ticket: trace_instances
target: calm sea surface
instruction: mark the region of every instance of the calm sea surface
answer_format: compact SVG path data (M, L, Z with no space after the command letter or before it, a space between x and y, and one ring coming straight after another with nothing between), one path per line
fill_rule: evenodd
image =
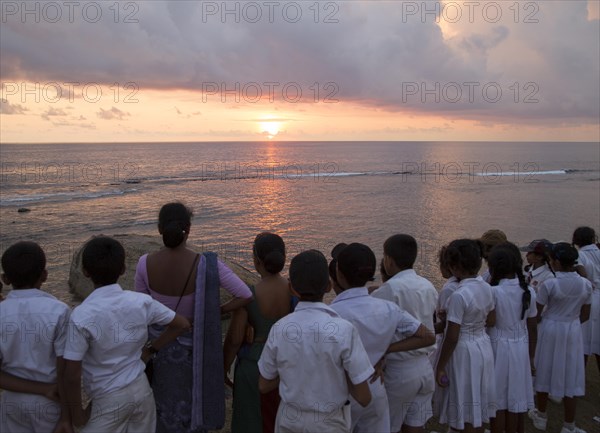
M395 232L414 235L421 249L416 269L440 287L441 281L435 258L440 246L458 237L478 237L489 228L502 228L515 243L522 245L542 236L553 241L570 240L573 229L580 225L589 225L600 231L600 143L358 142L255 142L251 143L182 143L1 145L0 211L1 251L17 240L28 239L38 241L48 253L50 277L45 287L63 299L68 299L66 280L72 251L93 234L139 233L157 236L156 221L160 205L178 199L195 209L191 240L251 268L251 243L256 234L267 229L283 236L290 256L310 247L328 254L335 243L356 241L368 244L380 259L384 240ZM31 212L19 213L18 208L28 208Z

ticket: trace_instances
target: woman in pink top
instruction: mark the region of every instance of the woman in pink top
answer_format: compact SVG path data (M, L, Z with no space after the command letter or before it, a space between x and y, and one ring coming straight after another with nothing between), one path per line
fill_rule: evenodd
M214 282L213 287L221 286L233 296L232 300L220 306L221 314L233 311L246 305L252 299L252 293L243 281L238 277L220 260L209 261L209 254L201 255L186 246L186 242L190 233L192 213L184 204L176 202L164 205L159 212L158 229L163 238L164 247L158 251L142 256L137 265L135 279L135 290L146 293L183 316L192 320L199 317L196 310L208 303L208 298L196 299L197 293L201 296L208 296L209 285L208 274L213 275L219 280ZM210 376L218 372L195 372L193 367L198 367L198 362L194 362L194 345L201 345L205 353L205 357L212 356L213 348L208 346L206 337L209 333L195 325L193 334L182 336L175 342L160 351L153 360L153 373L152 384L157 406L157 432L199 432L204 430L196 427L198 423L192 422L192 393L193 377ZM208 317L219 318L216 311L203 311L204 326ZM150 329L150 351L152 337L161 330ZM210 263L215 263L212 270Z

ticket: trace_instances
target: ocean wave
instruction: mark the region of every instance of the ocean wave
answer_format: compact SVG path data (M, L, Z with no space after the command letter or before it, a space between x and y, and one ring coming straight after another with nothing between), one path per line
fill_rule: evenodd
M117 196L138 191L137 189L128 189L126 190L96 191L90 192L71 192L49 193L8 196L3 195L0 201L0 205L17 205L29 203L33 203L42 201L49 202L56 202L76 200L94 199L109 196Z

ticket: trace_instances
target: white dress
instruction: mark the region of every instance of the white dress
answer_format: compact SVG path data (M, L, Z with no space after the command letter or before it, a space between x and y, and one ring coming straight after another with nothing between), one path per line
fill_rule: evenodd
M496 395L494 369L494 359L490 339L485 330L486 317L494 308L494 301L491 286L480 277L461 280L458 288L449 298L448 305L447 322L453 322L461 325L459 340L446 368L449 384L447 388L438 388L435 400L438 404L440 423L449 424L453 429L463 430L466 422L478 427L495 415L496 411L495 399Z
M455 292L458 287L459 283L458 279L452 275L445 283L440 291L436 308L436 313L439 318L439 314L442 310L445 314L447 312L448 302L451 295ZM429 355L430 361L434 369L437 362L441 349L444 334L442 333L440 334L436 334L436 350Z
M526 323L528 318L536 317L537 313L535 292L532 288L528 287L531 297L531 303L521 320L523 290L519 284L519 279L513 279L502 279L497 286L492 287L494 293L496 316L496 325L488 330L494 352L496 388L496 402L498 410L507 410L513 413L523 413L534 407L533 390L529 354L529 337Z
M583 265L586 271L587 277L591 282L593 287L590 317L588 321L582 324L584 352L585 356L593 354L600 355L600 249L595 245L588 245L583 247L579 251L579 264Z
M542 320L538 327L538 336L535 359L536 374L534 387L537 392L545 392L557 397L572 397L585 395L585 372L583 358L583 348L582 329L579 318L582 306L591 303L592 290L591 283L586 279L573 272L556 272L556 278L549 279L540 285L537 296L537 303L547 306L542 314Z

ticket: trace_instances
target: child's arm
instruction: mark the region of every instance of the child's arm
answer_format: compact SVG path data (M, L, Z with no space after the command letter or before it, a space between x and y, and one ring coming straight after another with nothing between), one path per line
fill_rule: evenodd
M414 335L403 340L392 343L387 349L386 353L390 353L397 352L413 350L421 348L430 346L435 344L435 335L428 328L421 324Z
M53 401L59 401L58 387L56 383L48 383L24 379L5 372L0 370L0 389L2 389L15 392L41 395Z
M176 313L174 317L168 324L164 332L151 343L152 349L156 352L160 350L165 346L174 340L183 333L191 328L191 325L188 319ZM151 349L145 346L142 352L142 359L145 363L149 360L152 354Z
M580 322L583 323L589 320L591 308L591 304L585 304L581 307L580 316Z
M70 413L68 403L64 378L66 362L62 356L58 356L56 364L57 368L57 374L58 390L61 406L61 416L53 432L54 433L69 433L73 432Z
M537 317L532 317L527 319L528 340L529 350L530 366L533 374L535 372L534 359L537 341Z
M267 379L262 376L262 374L259 374L259 389L260 393L264 394L272 391L273 390L278 388L279 384L279 376L273 379Z
M353 384L346 371L346 378L350 394L362 407L368 406L371 401L372 396L370 390L368 383L368 380L366 380L357 384Z
M229 379L227 375L234 360L244 340L248 315L245 308L241 308L233 312L233 313L229 328L225 339L223 351L224 353L224 369L226 384Z
M488 313L486 320L486 327L491 328L489 327L494 327L496 322L496 314L495 309Z
M449 320L439 359L436 368L436 381L440 387L444 387L448 386L447 381L442 381L442 377L446 376L445 368L455 349L459 339L461 325L453 322Z
M75 427L80 427L85 425L89 420L91 413L92 401L85 410L82 409L81 392L81 384L82 362L70 360L65 360L64 377L64 386L66 397L66 403L69 409L72 423Z
M536 319L538 323L540 323L542 319L542 314L544 307L544 305L538 302L536 303L537 307L537 315Z

